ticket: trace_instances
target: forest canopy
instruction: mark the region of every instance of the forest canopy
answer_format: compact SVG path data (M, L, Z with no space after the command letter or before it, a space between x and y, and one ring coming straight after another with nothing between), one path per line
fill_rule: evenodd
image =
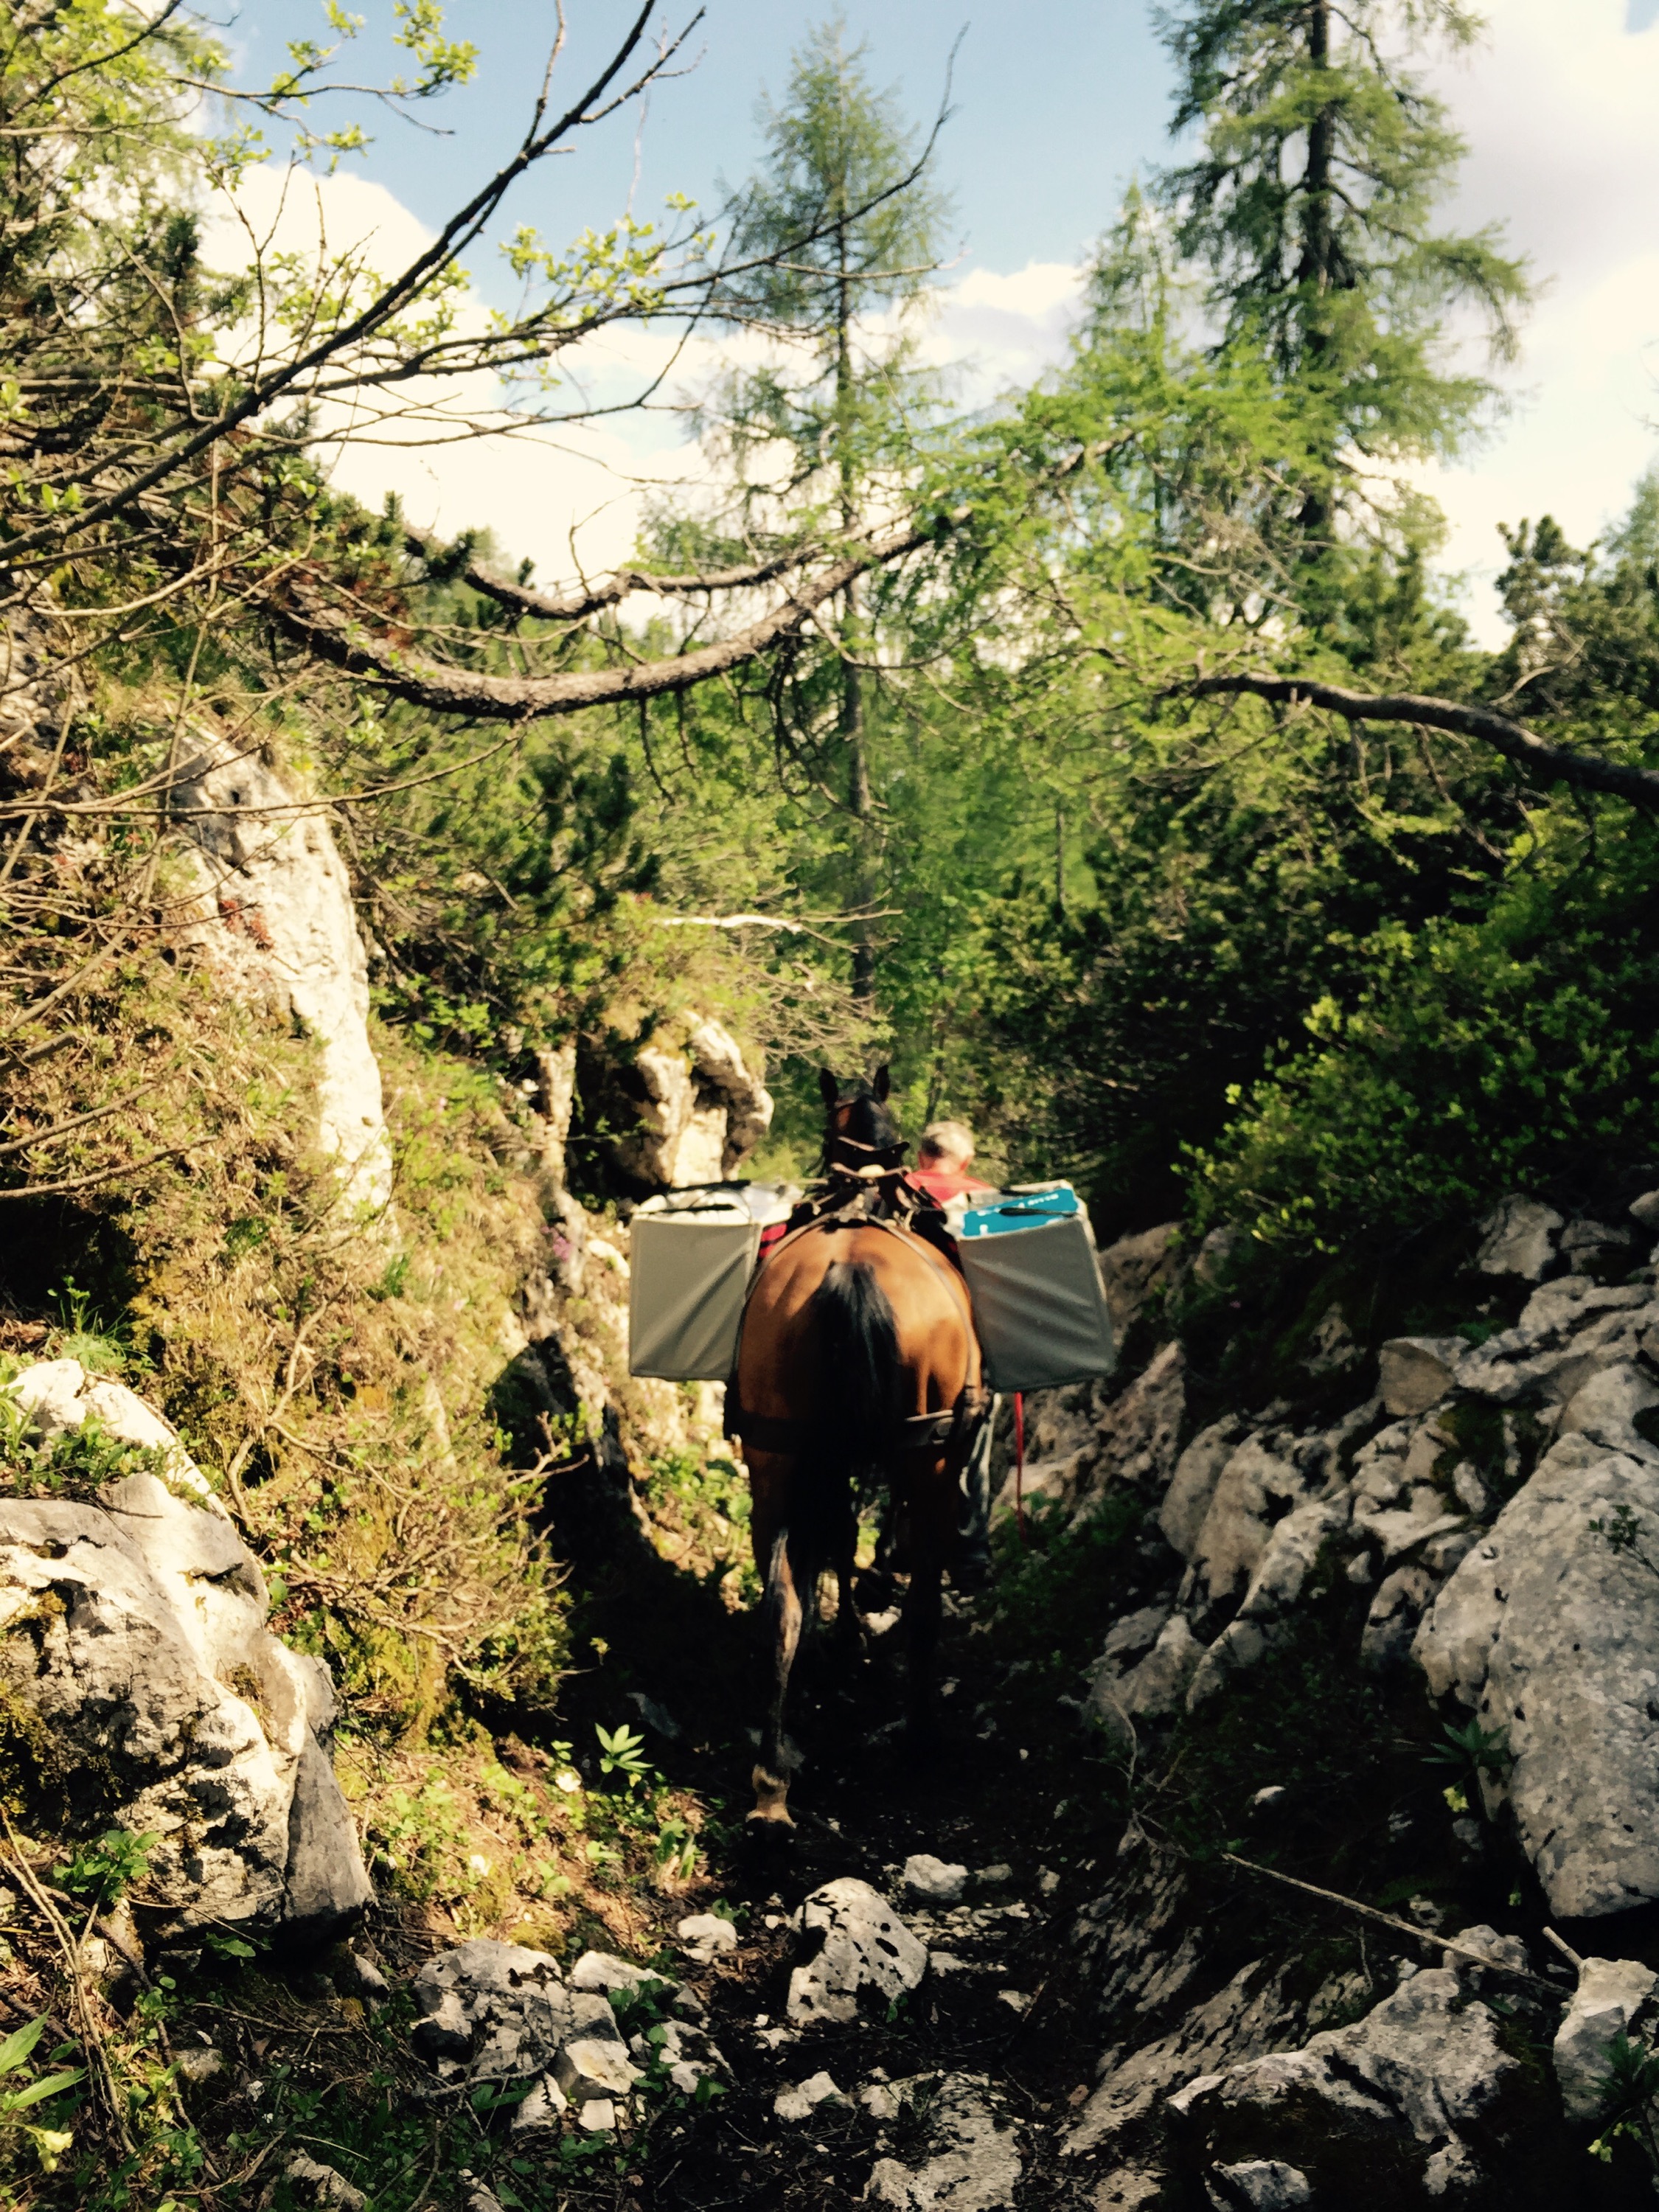
M1066 361L1029 387L969 410L922 343L951 250L949 108L913 113L837 18L804 30L789 76L762 101L757 166L724 200L550 244L512 219L515 185L581 133L620 127L649 89L695 102L679 21L646 4L587 82L556 49L518 141L407 268L380 271L363 248L281 252L252 226L238 266L212 267L202 241L280 140L301 167L353 158L362 103L424 112L475 66L428 0L394 11L410 74L365 90L346 69L350 18L259 88L237 87L213 27L188 7L10 5L0 75L11 209L0 275L7 337L0 558L9 611L68 629L80 690L51 757L8 738L0 754L1 866L13 976L26 1007L47 1002L81 960L165 948L170 799L194 732L262 753L337 823L372 945L380 1017L517 1082L538 1046L577 1036L596 1065L687 1006L717 1012L767 1063L781 1104L770 1164L809 1166L817 1062L891 1060L907 1127L947 1111L969 1120L997 1172L1075 1177L1106 1234L1182 1214L1293 1249L1447 1218L1512 1188L1581 1188L1655 1155L1654 808L1659 799L1659 492L1639 484L1621 531L1576 549L1548 517L1510 530L1503 650L1477 647L1432 563L1442 526L1413 471L1465 450L1498 404L1490 371L1521 343L1533 278L1498 232L1448 227L1462 146L1427 71L1479 27L1462 7L1310 0L1184 0L1164 12L1183 156L1103 210ZM569 365L621 325L729 339L724 371L664 373L702 441L696 490L658 495L626 569L547 587L482 534L439 543L395 504L368 513L331 480L344 439L496 439L592 414ZM478 314L462 256L501 246L524 288L514 313ZM67 907L44 856L70 825L104 842ZM25 1146L3 1164L20 1188L52 1164Z

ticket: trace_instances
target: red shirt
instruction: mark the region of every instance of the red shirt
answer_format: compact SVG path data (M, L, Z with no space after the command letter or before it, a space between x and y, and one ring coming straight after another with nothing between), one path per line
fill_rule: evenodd
M963 1171L943 1168L925 1168L919 1166L908 1170L907 1179L912 1186L932 1196L941 1203L957 1196L990 1192L994 1187Z

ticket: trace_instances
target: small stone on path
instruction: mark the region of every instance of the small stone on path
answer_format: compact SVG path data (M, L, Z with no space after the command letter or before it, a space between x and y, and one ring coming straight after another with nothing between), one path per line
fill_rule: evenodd
M829 2100L844 2104L847 2100L830 2074L826 2070L818 2072L795 2087L780 2090L775 2097L773 2107L775 2117L785 2122L796 2123L807 2119L818 2106Z
M931 1854L919 1853L911 1855L903 1864L902 1879L904 1886L910 1893L932 1904L953 1905L960 1900L968 1880L968 1869L963 1865L943 1862Z

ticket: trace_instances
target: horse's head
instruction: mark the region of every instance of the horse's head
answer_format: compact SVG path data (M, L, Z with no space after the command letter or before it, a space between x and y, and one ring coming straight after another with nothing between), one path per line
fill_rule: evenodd
M844 1088L831 1070L820 1069L819 1082L826 1109L823 1164L827 1170L897 1167L907 1146L886 1106L890 1091L890 1071L885 1063L878 1069L872 1082L860 1077L851 1078Z

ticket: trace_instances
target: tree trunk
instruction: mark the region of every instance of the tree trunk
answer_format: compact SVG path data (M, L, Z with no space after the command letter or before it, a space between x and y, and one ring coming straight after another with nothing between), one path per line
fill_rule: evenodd
M860 916L855 924L852 967L852 994L862 1011L872 1013L874 1006L875 957L872 922L865 916L875 902L872 801L867 758L861 665L864 646L856 580L848 582L843 599L842 684L839 731L847 750L848 806L854 819L854 903ZM836 305L836 435L841 512L843 532L850 537L858 520L857 459L854 447L854 416L856 397L851 356L851 281L844 228L838 233L838 276Z

